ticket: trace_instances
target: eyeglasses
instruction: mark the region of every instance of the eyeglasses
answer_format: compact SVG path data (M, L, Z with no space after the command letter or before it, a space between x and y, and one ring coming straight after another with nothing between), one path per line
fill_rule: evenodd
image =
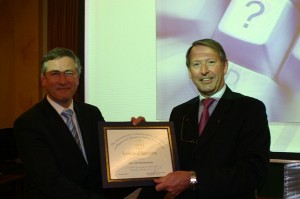
M49 71L45 73L49 75L49 77L50 77L54 79L58 79L59 78L63 75L66 78L70 78L75 76L76 75L78 74L74 71L72 70L68 70L61 72L63 71L54 70L53 71Z

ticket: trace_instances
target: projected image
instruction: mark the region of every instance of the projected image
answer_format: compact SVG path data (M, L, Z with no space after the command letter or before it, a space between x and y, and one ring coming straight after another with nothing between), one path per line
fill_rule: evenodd
M227 85L234 91L259 99L265 103L270 124L271 138L271 151L277 152L300 153L300 108L299 104L300 100L300 51L300 1L296 0L273 1L269 0L252 1L248 0L191 0L187 1L175 0L156 1L157 33L157 119L168 120L172 108L200 94L188 76L188 70L185 64L185 54L193 41L206 38L211 38L220 42L226 51L229 62L229 68L226 78Z
M222 44L227 54L229 62L229 68L225 81L232 90L260 99L266 104L269 122L300 122L300 80L298 76L300 72L300 16L299 1L278 1L262 0L258 1L240 0L191 0L187 1L175 0L156 1L157 27L157 119L167 120L172 108L198 95L198 92L189 78L187 68L185 64L185 53L193 41L205 38L213 38Z

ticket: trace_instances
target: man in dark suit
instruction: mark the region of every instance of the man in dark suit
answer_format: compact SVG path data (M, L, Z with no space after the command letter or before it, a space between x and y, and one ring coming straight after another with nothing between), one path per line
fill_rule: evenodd
M23 161L26 173L26 178L25 190L26 198L35 199L91 199L114 198L122 198L132 190L106 190L102 189L101 180L101 174L100 159L98 139L98 122L105 120L97 107L84 103L74 101L73 98L79 84L79 79L81 71L81 67L79 59L71 50L62 48L55 48L47 53L42 61L41 80L42 86L46 90L47 94L45 98L20 116L14 123L14 130L20 154ZM70 118L64 117L63 112L68 108L73 114ZM134 125L143 120L141 117L132 120ZM68 129L71 123L72 128Z
M175 198L194 199L198 198L209 199L256 199L255 191L267 176L269 165L270 135L265 106L261 101L232 91L225 83L224 77L228 69L228 62L222 46L216 41L209 39L202 39L194 42L187 52L186 57L186 63L189 73L191 79L199 91L200 95L174 108L171 113L170 117L170 121L174 122L175 131L180 163L180 171L173 172L164 177L153 180L156 184L155 188L143 188L138 198ZM213 99L209 109L210 117L203 130L199 132L199 123L204 108L201 101L208 98Z

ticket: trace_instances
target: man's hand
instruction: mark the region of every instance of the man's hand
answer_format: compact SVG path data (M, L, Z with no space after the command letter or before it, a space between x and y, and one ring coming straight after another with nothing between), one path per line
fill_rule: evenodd
M143 122L145 122L145 118L141 116L137 117L139 118L131 117L131 121L133 125L133 126L137 126L139 124Z
M166 176L156 179L154 179L154 181L157 185L155 187L156 191L161 191L163 190L169 192L172 196L176 196L183 192L184 191L189 188L190 184L190 172L186 171L177 171L170 173Z

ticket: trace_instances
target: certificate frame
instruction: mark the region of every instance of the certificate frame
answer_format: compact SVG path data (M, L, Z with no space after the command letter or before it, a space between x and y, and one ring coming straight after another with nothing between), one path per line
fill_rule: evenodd
M172 122L144 122L134 127L131 122L99 122L99 136L102 183L103 188L128 187L137 187L150 186L154 185L154 179L164 176L171 172L175 171L179 169L176 141L173 124Z

